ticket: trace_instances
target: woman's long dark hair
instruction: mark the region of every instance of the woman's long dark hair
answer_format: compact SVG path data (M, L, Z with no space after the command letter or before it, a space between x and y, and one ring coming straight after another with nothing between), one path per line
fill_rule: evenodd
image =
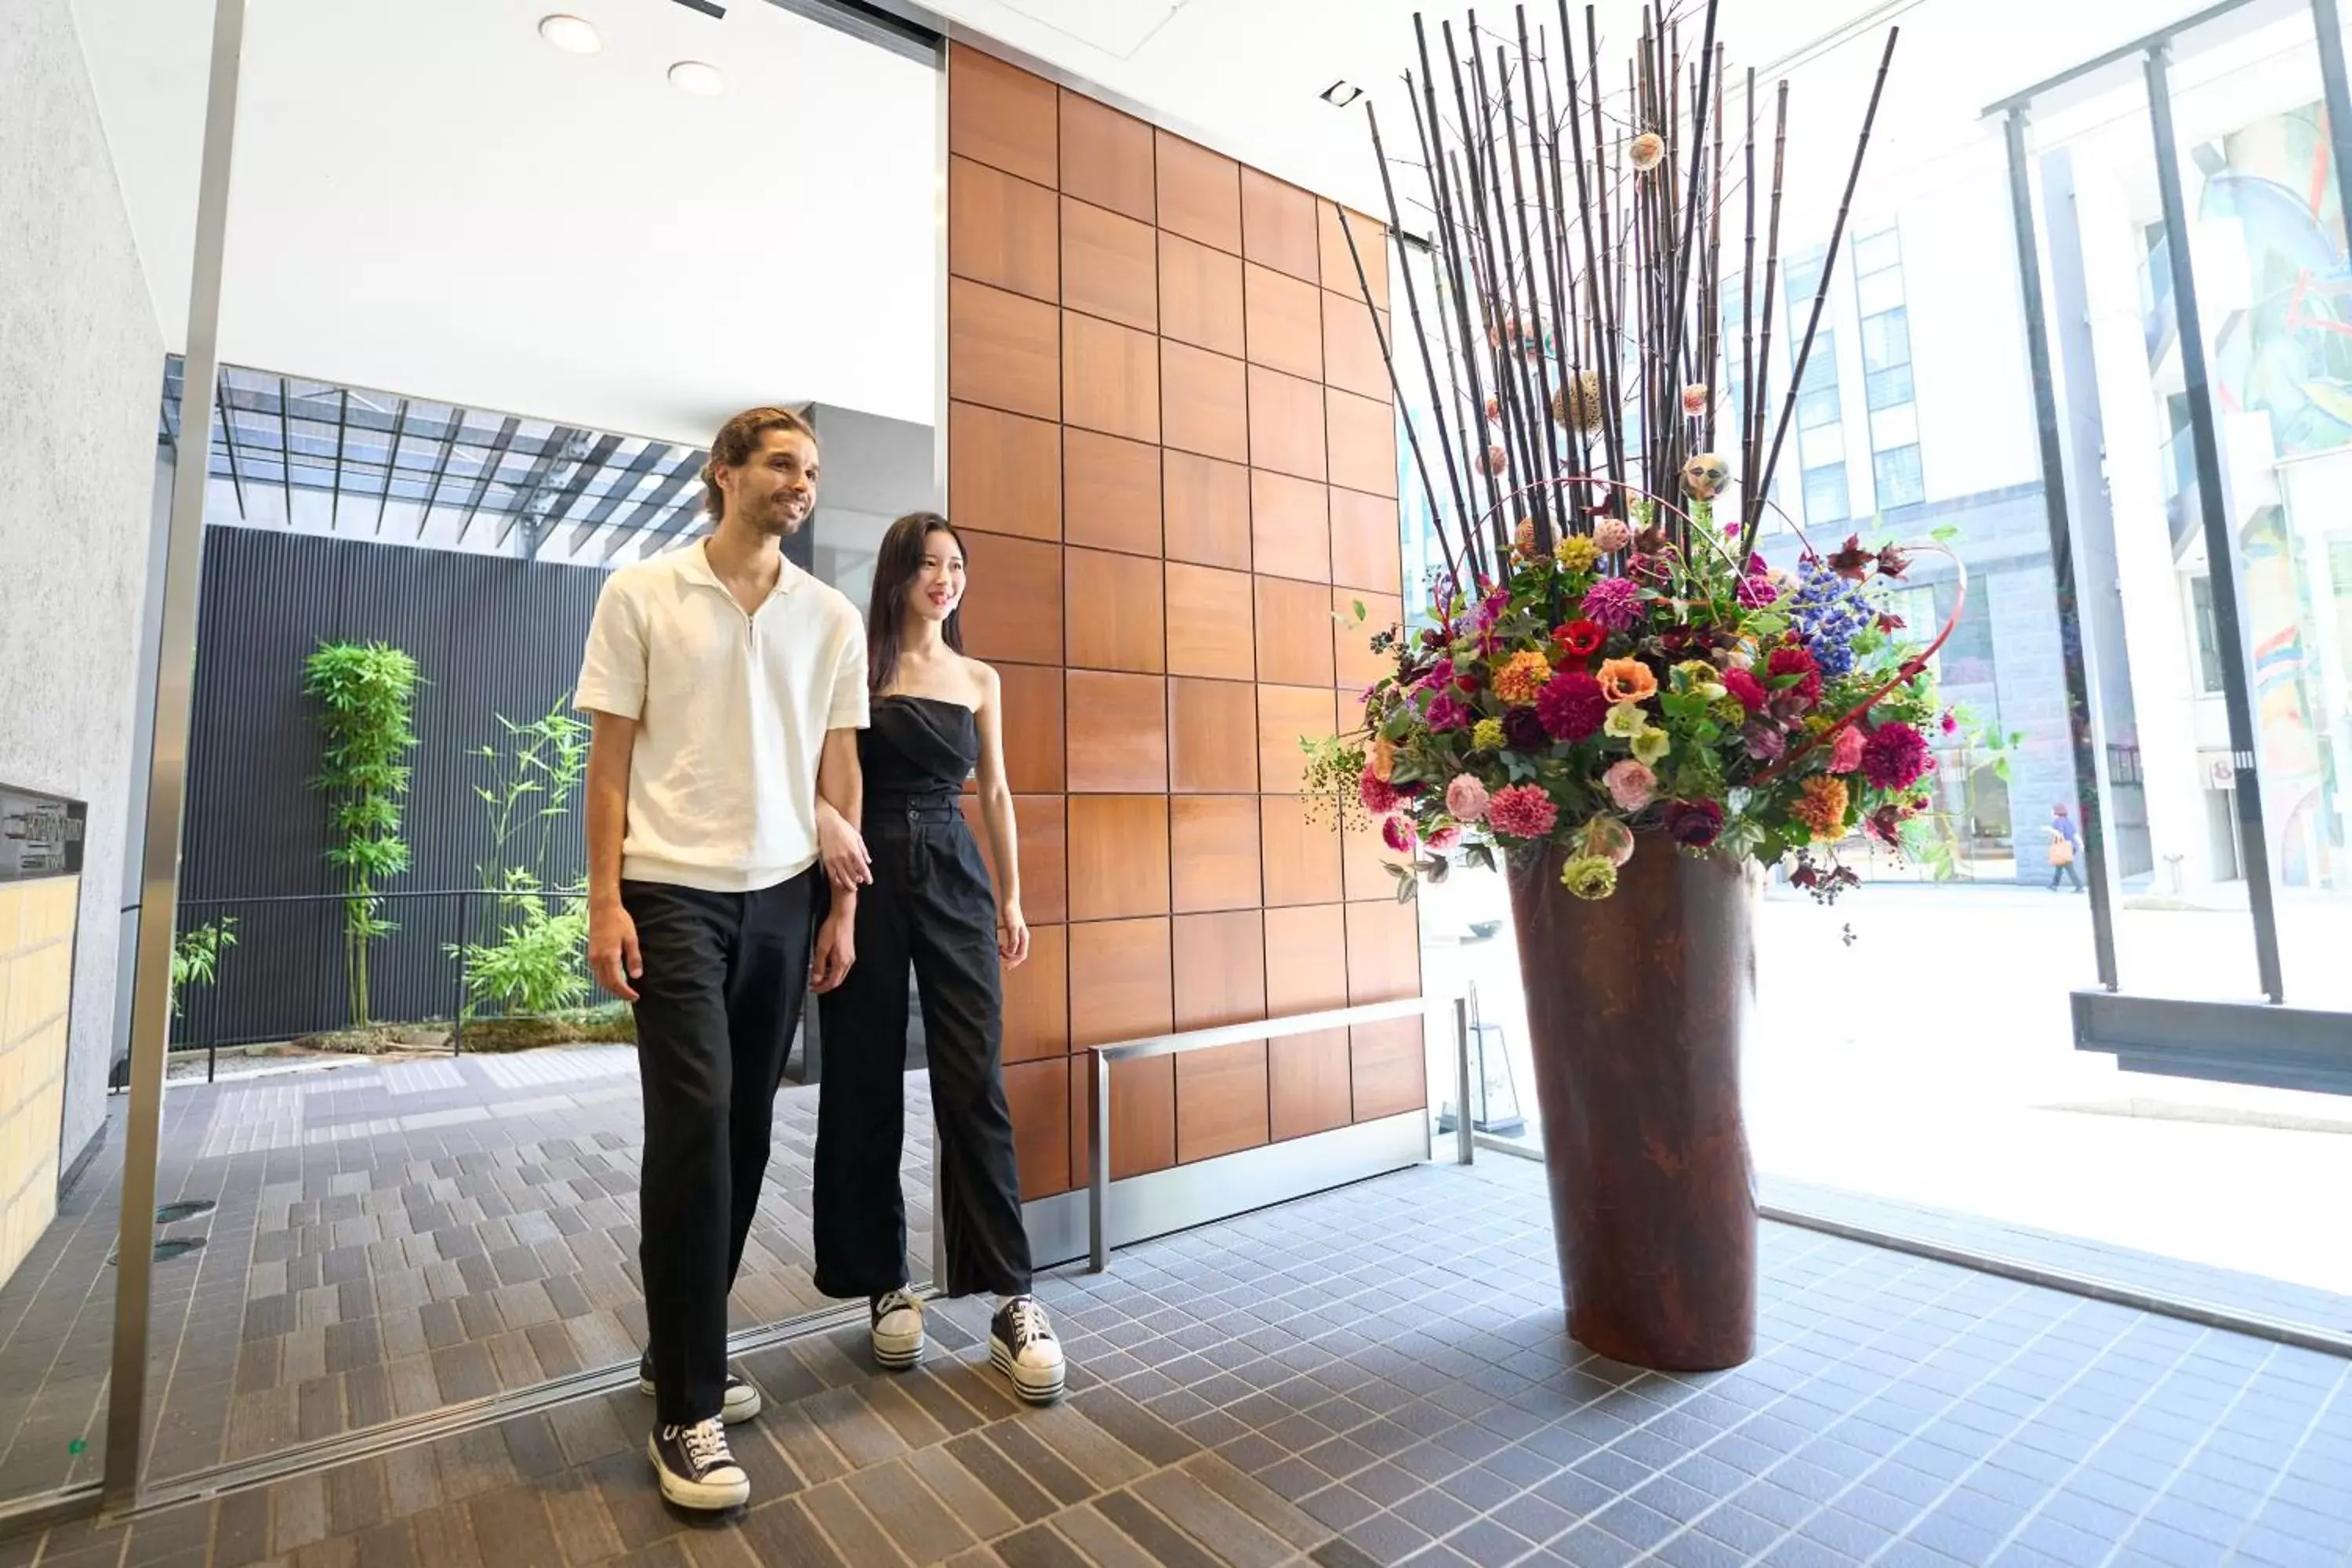
M899 517L887 530L877 552L867 617L869 693L877 697L885 692L895 679L901 653L907 595L920 574L927 542L933 534L946 533L962 552L962 538L943 515L922 510ZM961 654L961 604L946 616L941 636L949 647Z

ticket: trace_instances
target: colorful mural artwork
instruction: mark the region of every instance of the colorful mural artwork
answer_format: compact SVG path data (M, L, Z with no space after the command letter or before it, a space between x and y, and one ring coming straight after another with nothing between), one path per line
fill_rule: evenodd
M2250 304L2229 317L2215 332L2215 367L2221 400L2231 409L2268 414L2278 457L2299 456L2352 443L2352 279L2324 110L2315 104L2252 123L2199 153L2206 178L2199 206L2200 224L2231 223L2245 253Z
M2218 398L2225 411L2267 415L2273 463L2352 446L2352 271L2324 109L2315 104L2259 121L2198 151L2196 161L2205 178L2197 211L2210 237L2243 247L2248 304L2228 315L2213 335ZM2284 507L2261 507L2242 526L2239 543L2265 805L2277 877L2286 887L2337 886L2347 869L2335 803L2344 782L2336 777L2307 593L2307 563L2297 561L2297 534Z

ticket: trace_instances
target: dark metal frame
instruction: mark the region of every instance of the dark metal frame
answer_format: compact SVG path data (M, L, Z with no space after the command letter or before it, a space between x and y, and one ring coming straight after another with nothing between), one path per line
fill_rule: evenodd
M2222 1L1998 101L1984 111L2003 118L2012 213L2048 519L2077 788L2082 802L2099 989L2074 993L2074 1030L2077 1049L2110 1053L2133 1070L2352 1094L2352 1014L2286 1007L2234 545L2228 518L2169 93L2168 56L2176 39L2252 7L2275 9L2275 0ZM2263 1004L2121 995L2115 937L2114 893L2100 805L2095 728L2084 658L2025 132L2032 107L2062 89L2137 58L2144 75L2157 181L2162 210L2218 637L2232 656L2221 661L2234 776L2234 798ZM2339 192L2352 213L2352 110L2336 0L2308 0L2321 69Z

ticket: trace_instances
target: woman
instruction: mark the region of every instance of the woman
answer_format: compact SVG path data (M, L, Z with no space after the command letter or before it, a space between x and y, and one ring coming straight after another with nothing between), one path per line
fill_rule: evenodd
M909 1290L900 1164L909 963L922 1001L936 1127L948 1296L995 1292L991 1359L1029 1403L1051 1403L1064 1392L1064 1354L1032 1287L1012 1128L1001 1072L1001 971L1025 959L1030 937L1021 911L1016 832L1001 747L1001 684L992 668L962 654L960 611L967 571L960 539L944 517L919 512L896 521L879 546L867 622L871 727L859 737L864 785L863 844L828 807L821 808L830 875L856 890L854 963L846 981L819 1002L824 1050L814 1166L815 1285L829 1297L867 1297L876 1361L895 1371L914 1366L925 1350L921 1301ZM959 805L961 787L977 765L981 810L1002 884L996 894Z

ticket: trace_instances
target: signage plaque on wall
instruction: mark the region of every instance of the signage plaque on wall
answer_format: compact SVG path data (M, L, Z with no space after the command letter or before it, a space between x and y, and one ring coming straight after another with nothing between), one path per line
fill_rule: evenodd
M87 814L86 804L0 783L0 883L78 875L82 865Z

